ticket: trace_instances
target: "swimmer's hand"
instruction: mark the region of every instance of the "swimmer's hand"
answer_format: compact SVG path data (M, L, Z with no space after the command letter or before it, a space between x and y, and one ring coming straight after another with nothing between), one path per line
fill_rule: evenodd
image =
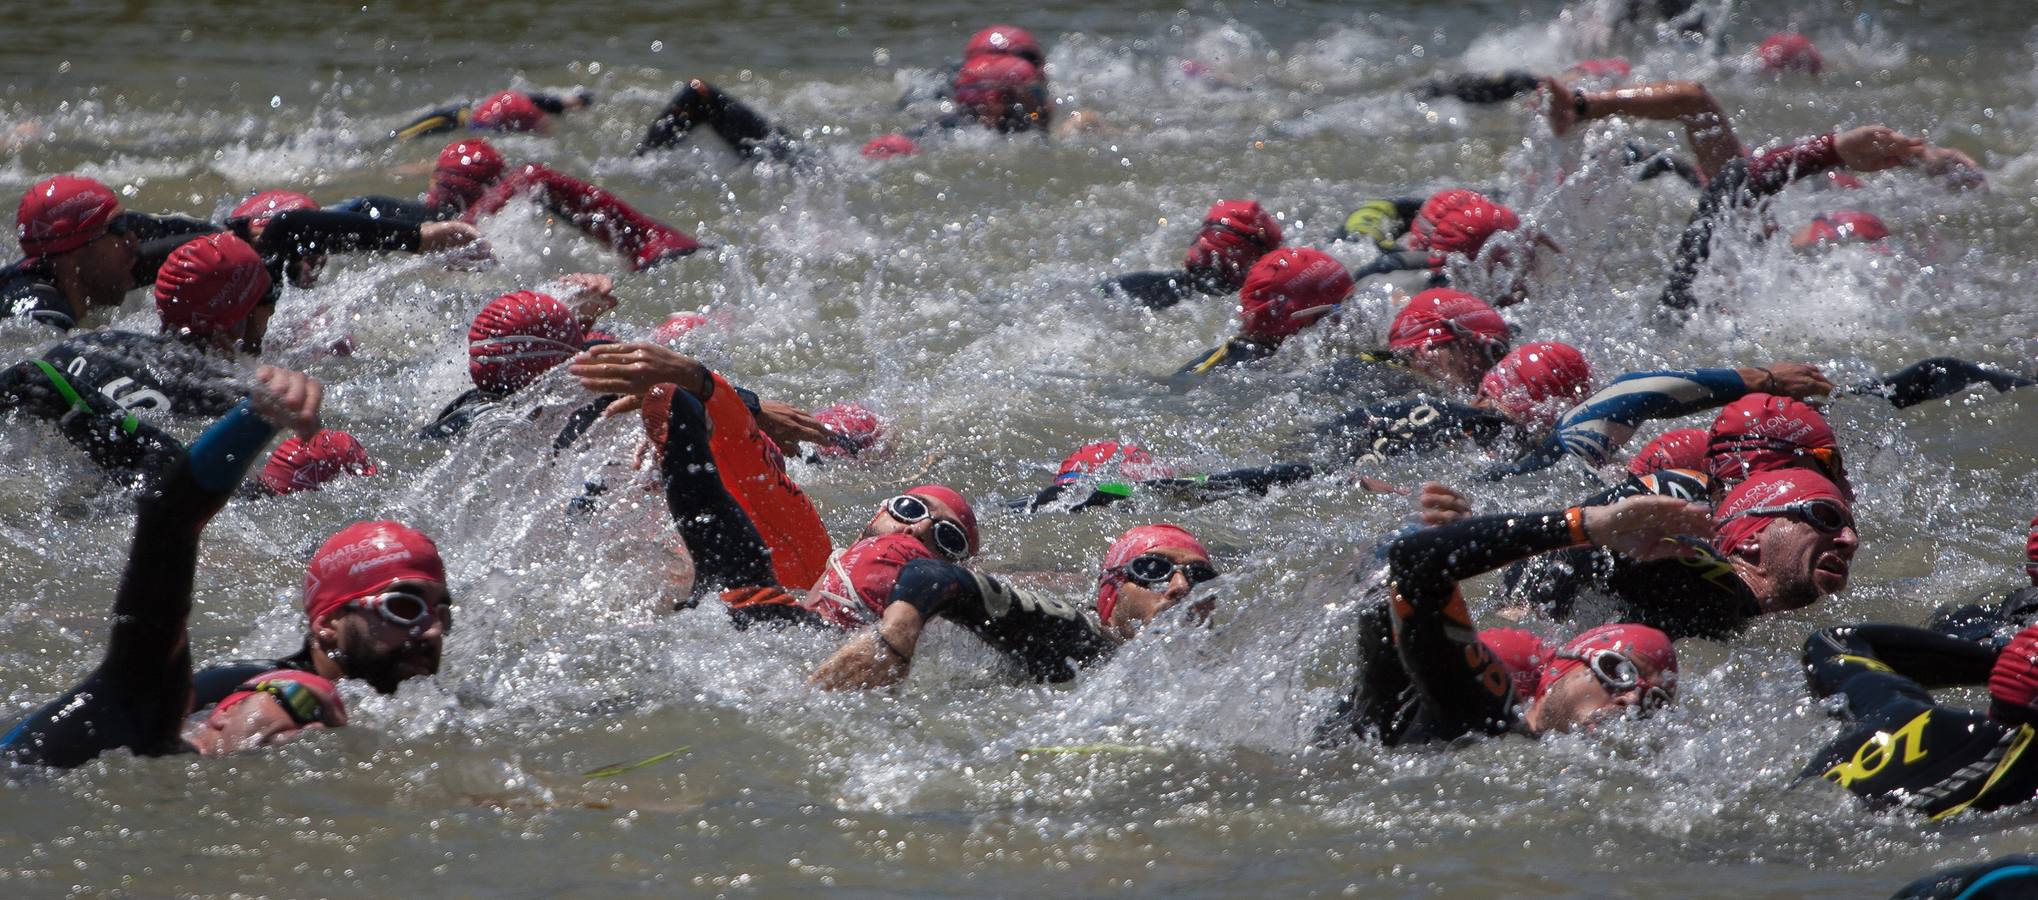
M1797 362L1775 362L1764 368L1742 368L1737 370L1750 392L1759 392L1802 400L1812 396L1830 395L1834 389L1832 382L1815 366Z
M1927 145L1923 139L1906 135L1882 125L1870 125L1839 132L1834 135L1834 147L1843 164L1855 171L1867 172L1878 171L1905 165L1923 156Z
M849 640L823 663L808 679L810 685L827 691L856 690L889 686L903 680L909 674L911 659L925 621L918 610L907 602L896 602L888 606L878 628L863 633Z
M1914 162L1927 176L1945 178L1954 190L1986 188L1986 178L1980 165L1964 152L1948 147L1932 146L1926 148Z
M1560 137L1577 125L1579 120L1574 99L1574 89L1567 81L1554 77L1543 77L1534 100L1548 120L1553 133Z
M1590 544L1611 549L1638 562L1688 555L1696 550L1678 538L1709 538L1713 531L1710 506L1661 495L1645 494L1626 498L1610 505L1587 507L1582 510L1584 529Z
M1472 508L1470 498L1456 490L1438 482L1425 482L1413 502L1418 511L1418 519L1424 527L1433 527L1450 524L1470 516Z
M320 420L323 390L319 382L303 373L272 366L263 366L257 370L254 385L249 398L253 411L266 421L280 429L289 430L308 439L323 429Z
M705 400L711 383L708 369L696 360L660 345L645 343L616 343L594 346L577 355L568 366L568 372L588 390L598 394L621 394L627 397L640 397L658 385L672 383ZM608 413L613 415L628 409Z
M779 401L760 399L757 423L759 430L781 447L790 447L799 442L824 447L834 444L834 435L808 412Z
M469 245L480 240L480 232L474 225L462 222L428 222L419 226L419 253L437 253Z
M591 328L601 315L617 307L618 301L613 295L613 277L596 273L571 273L557 278L559 283L572 289L573 293L566 301L572 307L582 328Z

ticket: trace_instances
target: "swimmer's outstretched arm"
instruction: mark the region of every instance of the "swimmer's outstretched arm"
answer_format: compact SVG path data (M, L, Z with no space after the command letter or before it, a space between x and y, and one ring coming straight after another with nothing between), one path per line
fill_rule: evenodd
M1849 389L1850 394L1883 396L1900 409L1959 393L1977 384L1986 384L2000 393L2038 383L2028 377L1950 357L1935 357L1915 363L1903 369Z
M697 79L687 82L650 126L633 153L640 156L681 143L695 127L705 124L747 160L756 160L767 156L781 162L796 153L791 136L750 107L706 82Z
M1705 181L1717 178L1728 162L1746 155L1746 149L1735 134L1727 114L1701 83L1689 81L1669 81L1598 91L1583 91L1557 79L1547 79L1544 83L1552 129L1561 135L1581 121L1617 116L1657 120L1675 120L1683 124Z
M183 750L181 728L191 700L191 669L187 626L201 534L208 521L222 508L280 426L301 430L315 425L323 392L317 382L299 373L264 366L258 373L255 395L203 433L184 454L178 455L139 499L135 537L113 604L107 652L98 668L76 688L31 715L0 741L6 755L17 762L60 767L77 766L110 749L125 747L140 755L160 755Z

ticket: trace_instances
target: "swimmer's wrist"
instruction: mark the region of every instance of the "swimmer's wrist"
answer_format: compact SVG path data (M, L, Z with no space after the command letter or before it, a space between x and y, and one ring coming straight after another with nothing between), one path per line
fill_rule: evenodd
M1589 99L1586 93L1582 89L1574 87L1571 91L1573 111L1578 119L1587 119L1592 118L1589 112Z
M1591 541L1585 525L1583 508L1575 506L1565 510L1564 515L1572 545L1577 546L1589 545Z

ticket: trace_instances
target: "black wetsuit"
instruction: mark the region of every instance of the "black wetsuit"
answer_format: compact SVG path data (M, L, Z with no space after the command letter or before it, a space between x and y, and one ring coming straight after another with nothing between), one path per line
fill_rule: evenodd
M281 658L232 660L208 666L194 674L192 680L193 691L192 706L193 711L202 711L217 704L255 677L276 670L292 670L316 674L308 644L291 656Z
M102 467L124 471L140 466L147 454L178 445L153 424L165 417L219 417L247 397L246 374L233 363L170 336L103 331L72 336L54 345L40 359L20 363L0 372L0 412L18 412L50 422Z
M1930 630L2000 650L2020 629L2038 623L2038 586L2028 586L2011 591L1992 604L1980 600L1962 604L1946 603L1936 610L1926 627Z
M1158 478L1129 482L1102 482L1082 477L1060 479L1031 497L1008 501L1005 506L1012 511L1029 512L1057 509L1073 512L1102 507L1142 494L1194 502L1209 502L1250 493L1263 496L1274 487L1308 480L1316 475L1315 467L1304 464L1278 464L1264 467L1235 469L1207 475Z
M1931 689L1986 684L1998 654L1990 647L1920 628L1884 623L1822 629L1807 640L1802 658L1814 696L1842 696L1847 724L1841 734L1813 756L1802 777L1831 780L1877 806L1901 806L1937 819L1967 810L1986 811L2026 803L2038 793L2038 753L2030 746L2038 733L2031 725L2002 722L1979 711L1938 705L1929 694Z
M1577 547L1523 561L1508 568L1503 577L1503 596L1509 605L1535 608L1560 621L1575 619L1581 627L1627 621L1651 626L1676 639L1695 637L1722 639L1738 634L1761 609L1759 601L1727 560L1706 544L1693 545L1701 553L1690 559L1675 558L1641 562L1600 547ZM1603 505L1648 492L1700 502L1707 500L1707 477L1694 471L1668 470L1648 476L1636 477L1581 502L1580 506Z
M1376 462L1400 455L1444 449L1468 440L1485 448L1504 442L1520 442L1520 427L1498 412L1453 401L1420 397L1374 403L1355 409L1315 428L1320 441L1333 454L1356 463Z
M809 168L816 160L791 134L746 104L704 81L692 80L682 87L649 127L633 153L642 155L679 145L697 127L705 125L723 139L746 161L772 160ZM933 133L966 127L977 121L957 111L904 133L914 141ZM1038 127L1031 120L1009 116L1001 120L995 129L1002 133L1037 131L1045 138L1045 116Z
M1104 281L1098 287L1105 292L1121 294L1150 309L1156 310L1170 308L1196 295L1225 296L1236 293L1238 286L1214 272L1193 272L1187 269L1134 272Z
M2038 895L2038 854L2018 854L1980 863L1943 869L1910 883L1893 895L1892 900L2027 900Z
M1524 557L1574 546L1563 511L1471 517L1448 525L1403 533L1386 546L1387 579L1379 588L1392 593L1368 597L1358 625L1359 674L1352 692L1318 731L1319 743L1334 743L1351 734L1374 735L1386 746L1452 740L1465 735L1527 733L1518 708L1527 698L1517 697L1507 668L1479 638L1457 583Z
M275 430L245 406L237 408L193 443L188 453L173 453L159 477L139 496L135 535L114 601L105 658L79 685L31 714L0 739L0 756L18 764L73 768L111 749L126 748L139 755L163 755L190 751L180 732L191 706L192 686L188 625L201 533L272 438Z
M1523 70L1509 70L1499 73L1465 73L1428 80L1416 93L1427 100L1449 96L1467 103L1487 105L1505 102L1535 91L1541 86L1542 77ZM1693 187L1702 187L1703 180L1695 165L1668 150L1656 148L1637 140L1629 139L1622 147L1623 164L1635 168L1632 176L1638 181L1646 181L1671 173Z
M1851 388L1850 392L1861 395L1881 396L1900 409L1959 393L1975 385L1985 384L2000 392L2033 385L2038 382L2024 376L1949 357L1936 357L1921 361L1867 383Z
M384 195L366 195L347 199L331 205L328 209L365 215L379 219L416 224L437 221L457 220L465 210L463 205L451 201L434 206L417 199L408 200Z

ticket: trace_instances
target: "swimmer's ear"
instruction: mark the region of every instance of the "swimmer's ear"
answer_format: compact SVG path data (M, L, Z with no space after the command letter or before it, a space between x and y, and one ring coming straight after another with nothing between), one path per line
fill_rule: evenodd
M311 632L314 640L320 649L330 654L337 644L338 638L338 629L330 613L313 622Z

